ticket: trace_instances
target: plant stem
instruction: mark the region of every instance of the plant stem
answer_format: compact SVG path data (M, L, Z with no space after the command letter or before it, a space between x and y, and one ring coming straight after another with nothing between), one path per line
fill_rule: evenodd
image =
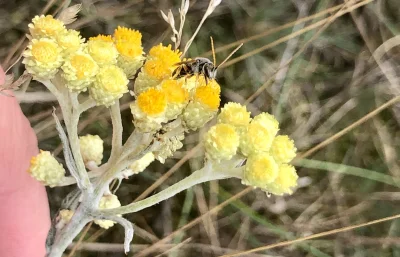
M132 203L128 205L117 208L102 210L100 211L107 215L117 215L137 212L141 210L149 207L159 203L164 200L168 199L181 192L193 186L207 181L223 179L233 177L238 177L243 168L237 168L227 171L222 169L220 170L213 170L212 164L207 164L201 169L196 171L189 176L171 186L164 190L152 196L140 201Z
M114 105L111 106L110 111L113 129L112 144L112 148L110 158L110 162L113 162L116 157L120 154L122 146L122 134L123 130L121 117L119 100L117 100Z

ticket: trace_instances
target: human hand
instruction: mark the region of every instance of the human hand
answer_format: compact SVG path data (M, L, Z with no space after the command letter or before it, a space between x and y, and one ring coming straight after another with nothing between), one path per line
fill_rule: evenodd
M48 202L45 188L28 174L28 170L31 157L38 153L37 142L37 138L28 121L23 114L17 101L10 90L6 95L0 94L0 204L0 256L17 257L25 256L36 257L41 257L45 256L45 240L50 226L50 222ZM0 66L0 87L5 81L5 75L3 70Z

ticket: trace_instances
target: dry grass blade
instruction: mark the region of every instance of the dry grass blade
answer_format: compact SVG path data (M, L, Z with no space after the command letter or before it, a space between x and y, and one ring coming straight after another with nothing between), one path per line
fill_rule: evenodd
M400 101L400 96L397 96L369 113L360 119L349 126L340 131L335 134L314 147L298 156L300 158L304 158L309 156L320 149L328 145L347 133L370 119L375 116L382 111L386 109L396 103Z
M254 249L233 254L219 256L222 257L229 257L238 256L246 254L264 250L267 250L279 247L286 246L301 242L308 240L322 237L339 233L352 230L359 228L376 224L396 219L400 218L400 214L376 220L375 220L368 222L362 224L349 226L324 232L301 238L296 239L294 240L286 241L266 246L257 248Z
M330 17L324 19L308 26L300 30L290 34L262 47L253 50L243 55L233 59L225 63L221 68L227 67L241 61L246 59L254 55L276 46L293 38L301 35L318 27L323 26L326 24L329 24L339 17L371 2L375 0L366 0L348 7L347 8L347 4L353 3L355 1L348 1L345 5L341 7L346 9L340 10L335 14Z
M208 215L212 215L219 212L219 210L220 210L233 201L252 191L252 188L248 187L237 194L228 199L207 212L188 223L181 228L171 233L167 236L155 243L151 246L143 250L136 255L136 257L143 257L152 252L160 245L167 242L172 239L175 235L177 235L181 232L190 228L194 226L203 220L203 218L207 216Z

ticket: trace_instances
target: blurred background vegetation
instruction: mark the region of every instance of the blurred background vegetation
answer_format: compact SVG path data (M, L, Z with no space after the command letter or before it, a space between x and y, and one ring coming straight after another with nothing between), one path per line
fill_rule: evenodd
M214 37L219 62L223 60L233 48L224 47L244 39L245 44L219 73L218 80L222 87L222 104L231 101L246 103L253 115L263 112L273 113L281 123L282 133L292 136L301 154L295 162L300 178L299 187L291 197L267 196L259 190L248 190L237 180L233 179L199 185L151 208L125 216L135 224L134 246L128 256L217 256L259 247L390 216L400 213L400 161L400 120L399 87L400 37L400 4L399 0L340 1L330 0L224 0L206 22L189 50L189 57L203 56L210 58L210 36ZM124 0L82 0L83 7L78 19L71 27L80 30L85 38L101 34L111 34L118 25L130 27L142 31L144 50L160 42L170 43L171 30L160 15L160 10L177 12L180 0ZM298 243L242 255L250 256L400 256L400 220L386 222ZM138 198L153 194L181 179L202 165L203 157L200 151L192 150L206 129L186 136L184 148L163 165L155 163L146 171L125 181L117 192L122 204L127 204ZM80 3L79 1L53 0L4 1L0 2L0 60L5 69L15 62L25 46L24 35L32 18L41 13L53 14L69 5ZM51 151L62 161L62 150L51 113L53 107L58 105L44 87L33 81L21 88L17 94L22 103L22 108L37 134L40 148ZM65 256L123 256L123 229L118 225L106 231L94 225L88 227L77 239L79 248L68 251ZM108 110L104 108L93 108L81 118L80 135L97 134L105 141L105 161L108 157L112 132ZM184 32L184 43L192 35L208 4L206 0L192 0ZM132 97L128 94L121 99L125 139L133 129L129 107ZM48 189L52 213L56 211L62 199L73 187ZM19 62L10 70L18 76L23 72L23 65ZM139 253L167 236L171 239L159 242L149 254ZM240 197L229 198L240 192ZM211 211L212 215L199 217Z

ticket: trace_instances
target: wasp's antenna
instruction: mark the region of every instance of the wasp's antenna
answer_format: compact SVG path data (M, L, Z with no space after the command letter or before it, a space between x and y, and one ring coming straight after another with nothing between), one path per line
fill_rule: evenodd
M232 51L226 59L215 68L217 69L225 63L231 56L243 46L243 43L239 45L236 49Z
M213 63L215 67L216 65L216 59L214 47L213 39L210 35L211 44L213 59Z

